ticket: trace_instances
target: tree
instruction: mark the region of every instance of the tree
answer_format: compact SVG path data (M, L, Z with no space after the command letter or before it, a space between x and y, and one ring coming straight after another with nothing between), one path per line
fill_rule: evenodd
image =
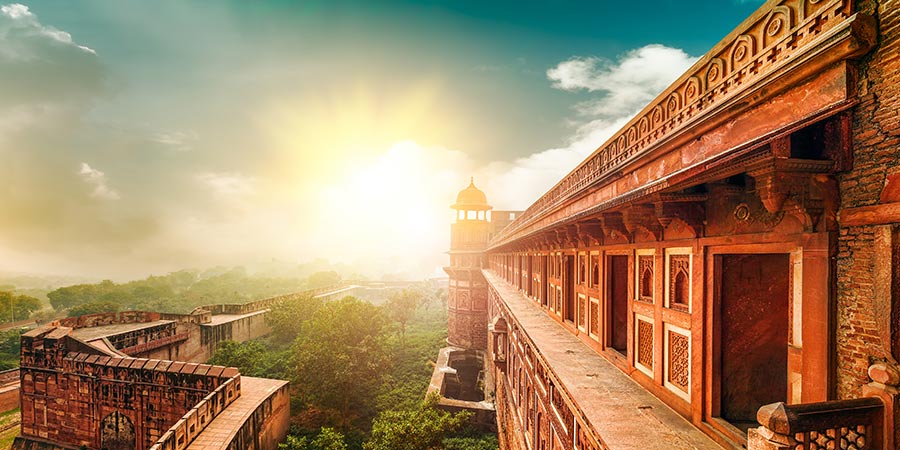
M458 437L446 438L443 442L444 450L496 450L500 447L496 435L487 434L479 437Z
M119 294L119 286L108 279L96 284L83 284L63 287L50 292L47 295L53 308L59 311L86 303L102 300L109 301L113 300Z
M272 330L271 339L276 343L288 343L294 340L302 331L304 324L312 318L315 314L324 304L323 300L306 295L298 298L289 298L279 302L272 306L269 312L266 316L266 322Z
M278 378L285 378L287 374L287 350L275 350L258 339L244 342L226 341L220 343L216 351L207 363L212 364L239 368L242 375L257 377Z
M14 368L19 366L20 356L20 340L21 331L18 329L12 329L10 330L0 331L0 370L5 370Z
M120 304L109 301L94 301L69 308L68 313L68 317L75 317L83 315L113 312L118 312L120 308Z
M317 437L310 443L307 437L302 437L288 436L285 443L279 444L278 448L281 450L347 450L347 446L344 441L344 436L332 428L326 427L322 427Z
M427 397L416 410L404 411L384 411L375 420L372 427L371 439L362 446L366 450L419 450L442 449L444 439L467 423L471 416L470 412L464 411L454 414L436 409L438 397L435 393Z
M408 288L392 294L384 306L393 320L399 323L401 332L401 342L405 341L406 326L408 322L413 316L416 310L425 297L420 291Z
M29 317L31 313L41 308L41 302L36 298L25 295L16 295L12 292L0 291L0 322L13 321L25 319Z
M340 275L334 271L320 271L309 275L307 283L309 289L315 289L334 285L340 283L341 279Z
M387 338L388 321L379 308L352 297L346 297L341 300L327 303L316 312L303 328L292 347L294 372L291 382L297 390L301 400L320 409L330 409L338 411L345 425L349 425L355 419L369 414L379 386L389 365Z

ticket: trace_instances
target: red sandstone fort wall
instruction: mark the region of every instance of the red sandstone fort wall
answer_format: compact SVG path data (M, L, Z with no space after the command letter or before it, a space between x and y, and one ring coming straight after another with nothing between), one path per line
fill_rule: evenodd
M878 47L861 61L856 86L859 103L853 112L853 169L839 177L843 208L854 208L900 201L900 67L900 0L870 0L859 2L859 10L878 17L880 35ZM841 398L860 396L860 387L869 381L866 372L870 363L869 357L888 358L892 349L884 342L877 312L887 306L878 303L891 302L891 287L887 286L887 296L878 279L886 270L887 279L891 278L891 257L883 258L876 253L877 226L842 226L838 240L837 269L837 395Z
M143 311L123 311L121 312L101 313L85 315L60 319L51 323L51 325L67 327L76 329L117 324L146 323L160 319L160 313Z
M288 385L284 385L263 402L259 406L235 433L228 445L228 450L265 450L278 448L278 444L284 440L289 428L289 410L290 398Z
M68 328L55 328L26 333L22 338L21 379L22 410L21 414L23 435L76 446L84 445L100 449L100 435L94 431L102 429L101 423L115 412L127 418L133 431L136 450L147 448L146 444L157 440L188 411L221 384L237 374L236 369L189 363L103 356L98 350L91 353L74 353L78 342L68 337ZM237 396L237 391L231 390L231 397Z

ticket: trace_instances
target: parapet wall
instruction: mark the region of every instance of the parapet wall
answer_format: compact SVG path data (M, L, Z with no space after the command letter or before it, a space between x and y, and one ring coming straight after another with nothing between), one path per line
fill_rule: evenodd
M146 449L194 409L198 411L186 422L189 429L199 432L200 425L240 395L240 376L237 369L201 364L108 356L70 336L71 328L46 327L26 333L22 338L21 376L22 408L22 436L47 440L75 447L83 445L92 448L116 448L115 444L138 450ZM213 394L214 405L206 398Z
M161 319L161 313L142 311L123 311L121 312L99 313L66 318L53 321L48 325L55 326L67 327L74 329L120 324L145 323Z

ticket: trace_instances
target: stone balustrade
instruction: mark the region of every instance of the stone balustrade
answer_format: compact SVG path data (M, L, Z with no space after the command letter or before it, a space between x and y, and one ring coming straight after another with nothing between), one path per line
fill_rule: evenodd
M185 450L198 435L226 408L240 396L240 375L234 375L209 394L188 412L168 430L161 437L149 450Z
M758 411L757 418L761 426L748 432L748 450L807 450L830 449L869 450L884 450L883 422L884 418L884 404L878 397L853 399L791 405L780 402L764 406Z

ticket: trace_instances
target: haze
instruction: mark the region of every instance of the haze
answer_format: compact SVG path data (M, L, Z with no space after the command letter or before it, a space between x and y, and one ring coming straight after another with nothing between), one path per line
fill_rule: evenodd
M690 65L761 2L661 1L648 18L646 5L495 2L311 2L49 1L0 4L0 271L59 274L122 280L189 268L229 265L295 264L318 258L348 264L370 277L396 273L411 279L438 274L449 245L450 205L471 176L497 209L524 209Z

